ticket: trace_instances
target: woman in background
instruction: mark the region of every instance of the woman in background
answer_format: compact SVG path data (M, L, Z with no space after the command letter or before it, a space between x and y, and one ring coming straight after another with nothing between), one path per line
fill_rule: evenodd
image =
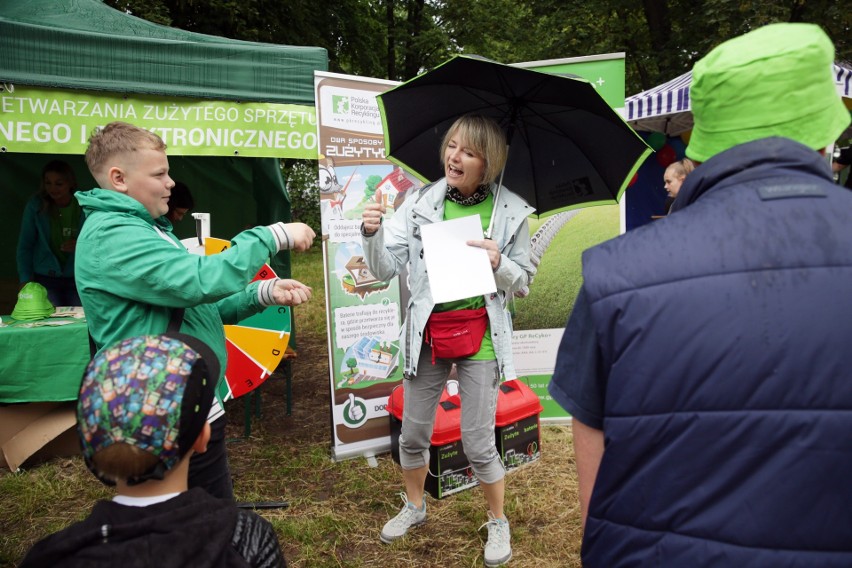
M679 192L681 186L687 175L695 169L694 162L687 158L684 159L674 162L668 166L664 173L664 186L668 194L664 207L665 214L668 215L672 205Z
M74 279L74 254L77 238L84 220L83 212L74 196L77 186L74 170L64 161L54 159L43 167L40 191L26 204L22 220L17 249L17 266L21 288L28 282L37 282L48 290L48 298L54 306L81 306Z

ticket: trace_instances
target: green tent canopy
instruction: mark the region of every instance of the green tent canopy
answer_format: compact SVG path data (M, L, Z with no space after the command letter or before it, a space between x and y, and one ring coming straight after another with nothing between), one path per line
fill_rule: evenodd
M128 96L153 96L272 104L314 105L314 71L327 71L327 52L323 48L264 44L193 33L154 24L113 9L97 0L0 0L0 88L10 92L22 86L57 88L81 93L102 92ZM173 150L169 155L172 177L189 185L195 201L194 211L211 213L211 236L229 238L244 228L291 219L289 199L280 170L278 157L250 158L223 152L216 156L177 156ZM74 168L81 191L95 186L78 150L45 149L43 153L18 153L4 148L0 155L0 235L5 246L0 249L0 314L10 313L19 289L15 253L24 205L39 187L42 167L52 159L63 159ZM290 276L288 253L281 253L271 262L281 276ZM176 232L180 237L194 236L194 225L190 217L177 225ZM0 106L0 122L7 118Z
M0 68L0 81L54 87L209 98L314 105L313 71L327 69L328 59L325 48L254 43L195 33L154 24L116 10L97 0L0 0L0 53L4 54Z

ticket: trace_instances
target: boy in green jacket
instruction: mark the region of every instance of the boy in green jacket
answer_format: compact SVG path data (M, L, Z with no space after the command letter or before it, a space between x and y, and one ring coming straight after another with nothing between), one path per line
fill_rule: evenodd
M280 279L249 282L268 259L281 250L307 251L316 235L312 229L303 223L282 223L250 229L235 236L229 249L212 256L191 255L171 232L172 226L165 216L173 181L169 176L169 165L162 139L151 132L124 122L112 122L91 136L84 159L100 188L75 194L87 217L77 242L76 281L91 333L97 348L134 336L165 333L175 310L185 309L180 332L194 336L208 344L222 363L218 379L222 383L227 362L223 324L233 324L272 305L296 306L311 299L311 289L296 280ZM194 455L190 464L189 487L200 486L216 497L234 498L225 450L225 419L221 400L216 399L208 417L213 433L206 453Z

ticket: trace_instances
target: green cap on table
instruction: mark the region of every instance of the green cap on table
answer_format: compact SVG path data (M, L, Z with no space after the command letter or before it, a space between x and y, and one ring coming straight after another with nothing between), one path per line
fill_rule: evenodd
M56 310L49 300L46 288L42 285L35 282L29 282L22 287L18 294L18 299L11 315L15 320L24 321L36 320L44 318L52 314Z

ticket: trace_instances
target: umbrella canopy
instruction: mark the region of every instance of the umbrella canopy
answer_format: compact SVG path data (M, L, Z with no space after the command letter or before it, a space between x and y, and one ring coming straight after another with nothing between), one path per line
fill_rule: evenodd
M585 79L551 74L510 66L473 56L456 56L436 68L378 96L383 123L386 153L389 159L425 181L433 181L444 176L439 154L441 142L446 131L460 115L477 114L493 118L506 130L510 155L504 171L503 185L522 197L542 216L560 211L584 206L616 203L635 172L651 150Z

